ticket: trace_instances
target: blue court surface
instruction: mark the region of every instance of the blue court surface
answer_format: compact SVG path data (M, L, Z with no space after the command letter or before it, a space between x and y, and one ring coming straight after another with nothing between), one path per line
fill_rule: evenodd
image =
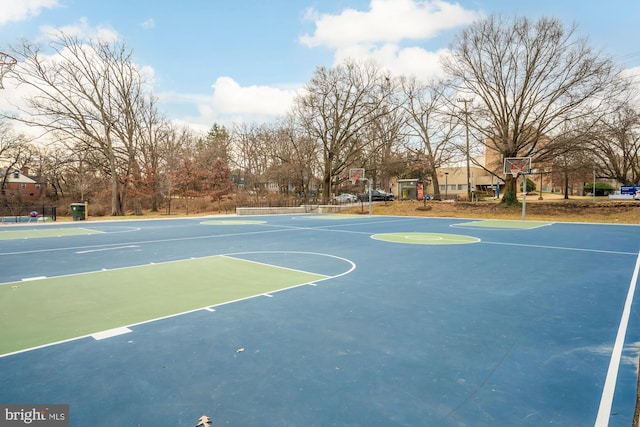
M0 235L0 295L11 299L29 286L34 296L52 286L95 281L100 297L91 301L98 311L118 298L125 306L140 283L151 301L171 310L172 297L162 298L167 286L149 287L158 281L189 294L196 284L203 303L158 317L120 318L102 310L110 327L21 349L5 338L9 350L0 355L0 404L69 404L71 426L193 426L206 414L215 426L265 427L358 426L631 426L635 406L640 335L639 296L635 293L640 265L640 226L492 221L433 218L321 215L281 215L277 216L188 218L135 221L66 223L2 226L0 232L23 230L25 235ZM32 301L22 316L0 317L0 335L38 320L58 334L55 315L40 320L38 314L56 312L67 318L81 309L68 296ZM242 267L198 273L191 270L210 257L226 267L225 259ZM223 300L212 294L245 287L257 293ZM114 295L107 291L130 272L137 275ZM169 265L172 276L161 277L146 266ZM0 300L0 316L15 306ZM293 274L301 283L279 283ZM254 280L258 266L266 271ZM62 231L38 234L48 228Z

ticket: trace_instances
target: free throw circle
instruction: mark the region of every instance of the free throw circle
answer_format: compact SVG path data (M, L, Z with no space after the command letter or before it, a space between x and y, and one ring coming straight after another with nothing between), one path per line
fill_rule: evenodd
M370 237L376 240L378 240L395 243L431 245L442 245L478 243L480 239L475 237L455 234L434 233L406 232L404 233L392 233L376 234Z

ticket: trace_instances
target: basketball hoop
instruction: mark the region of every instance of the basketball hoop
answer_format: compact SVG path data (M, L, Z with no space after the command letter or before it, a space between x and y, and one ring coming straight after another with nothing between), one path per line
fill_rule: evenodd
M353 186L354 185L359 181L365 179L364 169L362 168L351 168L349 172L349 178Z
M521 173L523 168L523 164L519 163L520 164L511 164L510 171L511 174L513 178L517 178L518 174L520 174Z
M3 83L3 79L5 75L12 71L17 63L16 59L10 55L2 52L0 52L0 89L4 89Z
M504 174L506 175L511 174L514 179L516 179L518 175L522 174L525 175L530 173L531 169L531 157L521 157L517 158L515 157L513 158L505 158L504 163Z

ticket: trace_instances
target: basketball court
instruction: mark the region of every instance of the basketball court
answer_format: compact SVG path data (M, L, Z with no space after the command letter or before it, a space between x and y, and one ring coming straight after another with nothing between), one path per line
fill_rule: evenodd
M640 226L513 221L305 214L244 217L235 216L132 221L39 224L3 227L0 232L0 402L7 404L69 404L71 425L143 425L194 426L205 415L215 425L262 426L381 426L424 425L450 426L631 425L635 408L638 352L640 342L637 288L640 247Z

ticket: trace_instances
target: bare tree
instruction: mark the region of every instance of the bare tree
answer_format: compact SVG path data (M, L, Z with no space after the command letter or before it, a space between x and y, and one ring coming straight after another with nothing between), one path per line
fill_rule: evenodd
M291 190L297 195L304 195L305 200L310 195L312 179L318 170L319 147L316 141L301 133L295 125L294 118L290 117L286 120L276 125L273 130L274 138L271 153L273 160L272 170L277 174L281 186L286 188L287 193Z
M458 119L455 115L448 112L448 107L452 96L450 87L445 81L435 81L422 84L415 79L404 79L402 84L405 100L403 105L406 112L406 121L408 132L409 149L417 159L424 159L423 171L424 175L430 177L436 195L439 195L438 168L455 160L459 153L453 141L459 136Z
M8 195L6 191L6 185L8 176L16 170L28 165L35 151L24 135L16 133L11 127L9 123L0 119L0 203L7 203L8 199Z
M474 114L470 115L470 125L485 137L488 150L494 150L503 157L533 157L534 162L550 160L554 155L553 131L562 123L592 116L600 109L603 96L614 96L619 89L614 86L616 72L612 62L595 52L584 39L576 37L576 26L566 27L556 19L542 18L535 22L525 18L516 18L507 22L496 15L476 22L462 32L454 42L452 55L444 61L444 69L455 79L460 96L473 99ZM506 194L503 201L510 204L516 201L516 182L509 174L506 179Z
M588 144L589 140L583 129L590 127L588 123L572 122L564 122L558 129L558 135L555 140L557 147L553 159L545 163L549 168L551 173L553 183L561 184L561 189L565 199L569 199L569 194L576 194L573 190L578 184L583 189L586 176L592 177L596 165L593 153Z
M624 105L600 119L590 139L590 147L597 160L598 166L598 174L625 184L640 184L640 112L629 105Z
M364 143L362 152L354 166L364 166L370 179L384 189L390 188L391 178L399 176L405 171L406 165L403 158L399 155L399 151L406 139L406 110L402 108L404 98L401 88L400 79L393 79L385 74L384 82L379 88L381 103L377 106L378 111L368 125L363 128L362 135ZM346 181L350 178L345 174L340 174L338 183Z
M268 178L267 174L270 166L269 144L272 139L270 136L271 132L267 127L261 125L251 124L237 124L232 128L231 137L233 141L233 151L231 167L238 180L240 180L243 188L253 193L258 197L266 191Z
M127 192L136 158L141 111L148 106L144 101L143 78L131 58L131 53L124 44L117 42L109 43L97 40L82 41L76 37L59 32L49 44L52 55L43 52L42 47L24 41L16 54L19 59L18 71L12 75L20 85L28 86L32 95L27 98L27 106L21 114L12 117L33 126L38 126L63 138L70 147L76 147L91 152L91 156L99 165L105 175L109 177L111 190L111 215L123 215Z
M177 127L167 124L165 131L159 140L159 145L161 164L159 169L160 173L160 188L159 190L165 201L166 211L169 216L171 214L173 195L180 190L180 182L181 178L180 173L181 162L184 156L184 152L190 149L195 143L196 137L191 130L186 127L177 128Z
M293 115L305 133L322 145L322 166L323 202L327 202L332 190L333 177L341 174L361 153L367 142L366 134L373 122L383 115L389 113L389 109L383 107L392 93L389 76L383 75L374 63L361 64L350 61L330 69L325 67L317 68L310 82L306 85L302 95L296 99L293 111Z
M174 130L168 121L158 113L156 106L156 99L151 97L141 99L147 104L140 109L140 121L136 162L133 172L133 195L150 198L150 207L152 212L157 212L162 199L163 181L163 165L165 161L164 156L169 145L169 139L174 136ZM138 202L135 210L139 209Z
M104 165L103 158L97 150L90 150L86 149L88 141L79 139L76 141L68 140L64 147L69 153L69 163L66 171L69 184L75 199L81 201L90 200L101 192L106 188L109 189L111 184L111 179L109 175L104 173Z
M67 189L65 181L64 171L68 157L68 150L63 150L63 147L54 147L40 146L37 150L38 163L39 167L39 175L46 177L47 183L47 194L53 201L65 196L64 195Z

